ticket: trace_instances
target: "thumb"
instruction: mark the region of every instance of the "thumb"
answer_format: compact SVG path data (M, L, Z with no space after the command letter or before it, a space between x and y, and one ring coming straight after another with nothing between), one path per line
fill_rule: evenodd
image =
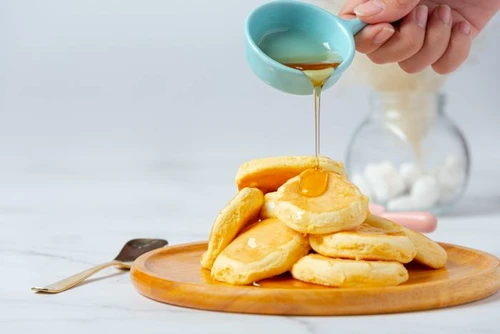
M370 24L385 22L393 22L401 19L409 13L410 13L412 9L416 7L420 0L368 0L354 7L353 11L356 15L359 18L363 21Z

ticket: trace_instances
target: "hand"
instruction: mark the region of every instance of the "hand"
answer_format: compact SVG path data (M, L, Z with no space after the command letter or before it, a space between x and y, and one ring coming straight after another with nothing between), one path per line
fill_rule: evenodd
M469 54L472 40L485 26L488 22L500 9L500 0L347 0L339 16L348 19L356 17L369 24L355 36L356 47L357 51L364 53L376 64L395 62L407 73L417 73L430 66L439 74L446 74L454 71L466 60Z

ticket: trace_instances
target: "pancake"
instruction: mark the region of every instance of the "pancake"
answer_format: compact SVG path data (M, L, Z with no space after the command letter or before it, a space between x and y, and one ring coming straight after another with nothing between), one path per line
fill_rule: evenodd
M391 232L403 231L403 227L400 225L392 221L377 215L370 213L369 213L364 223L374 227L382 229L386 231Z
M446 250L441 246L426 236L420 233L399 225L391 221L381 217L373 215L369 215L368 219L365 222L373 226L388 230L393 230L398 229L404 232L412 242L416 249L416 254L414 258L415 261L432 268L437 269L444 267L446 264L448 256Z
M291 269L292 276L296 279L305 282L340 288L376 287L385 286L396 286L408 280L409 276L407 271L402 263L390 261L362 261L329 258L318 254L309 254L298 261Z
M417 253L414 260L431 268L437 269L445 267L447 262L448 256L446 250L441 246L426 236L418 232L402 227L403 230L413 243L417 249Z
M274 218L276 217L275 208L275 201L277 194L276 192L271 192L264 195L264 203L261 210L260 215L260 219Z
M244 188L238 192L224 208L220 212L213 223L208 242L208 249L201 257L201 266L207 269L211 268L216 258L244 227L258 220L259 214L264 201L264 195L258 188Z
M327 189L322 195L314 197L309 197L300 193L300 176L293 177L280 187L277 192L274 209L276 217L293 229L301 233L314 234L323 234L336 232L351 229L359 225L365 220L368 213L368 198L360 192L358 188L341 175L329 171Z
M403 231L389 231L364 223L351 230L328 234L310 235L309 240L311 247L319 254L330 257L360 260L372 260L395 261L405 263L412 261L416 254L415 246Z
M284 273L290 269L294 263L307 254L310 249L307 237L289 228L284 224L275 218L271 218L253 224L241 232L219 255L215 261L211 271L211 276L216 280L228 283L241 285L250 284L257 281Z
M265 193L274 192L289 179L298 175L305 170L316 166L316 158L313 156L279 156L275 157L260 158L251 160L241 165L237 172L235 181L239 190L245 187L255 187L260 189ZM333 160L326 157L320 157L320 168L336 173L346 178L346 174L342 163Z

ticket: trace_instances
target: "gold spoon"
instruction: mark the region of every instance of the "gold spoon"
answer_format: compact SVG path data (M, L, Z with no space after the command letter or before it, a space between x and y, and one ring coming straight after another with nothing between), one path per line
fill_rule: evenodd
M57 282L44 287L32 287L31 290L35 292L52 293L57 293L62 292L71 288L98 272L107 267L114 266L118 268L127 270L131 268L132 263L141 255L155 249L168 245L168 241L161 239L134 239L127 242L114 260L91 268Z

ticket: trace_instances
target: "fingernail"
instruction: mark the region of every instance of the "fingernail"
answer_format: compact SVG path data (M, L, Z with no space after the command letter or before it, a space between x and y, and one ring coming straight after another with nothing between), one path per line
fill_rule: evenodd
M394 33L394 29L386 28L384 28L376 34L373 40L373 43L377 45L380 45L387 41L393 34Z
M357 6L353 9L354 13L358 16L367 17L375 15L383 11L385 7L381 0L371 0L367 2Z
M471 31L471 27L469 23L465 21L464 21L459 24L459 31L466 35L469 35Z
M449 6L445 5L441 5L438 10L438 14L440 18L445 24L449 24L451 19L451 10Z
M416 17L417 23L420 27L425 28L426 26L427 21L428 17L428 7L424 5L422 5L418 7L416 11Z

